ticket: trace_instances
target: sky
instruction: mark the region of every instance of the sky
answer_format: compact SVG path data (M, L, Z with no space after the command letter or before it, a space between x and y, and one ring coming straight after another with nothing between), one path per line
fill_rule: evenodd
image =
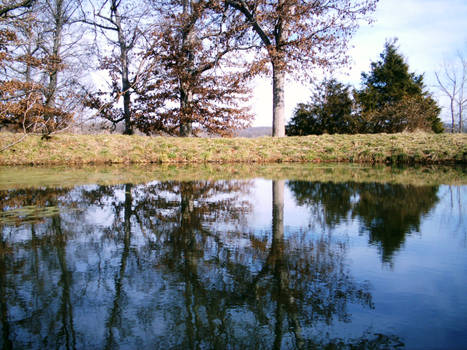
M467 0L380 0L373 16L375 22L370 25L363 23L352 39L349 53L352 60L351 66L341 70L333 75L339 80L358 88L362 71L368 72L372 61L377 61L387 39L398 38L399 51L405 58L411 72L424 75L426 85L443 106L447 103L436 87L435 72L440 72L443 62L453 61L457 51L463 52L467 58ZM254 91L254 97L252 101L252 110L256 116L252 126L272 126L272 86L268 78L255 80ZM290 119L297 104L301 102L308 102L311 95L311 88L290 81L286 87L286 119ZM443 110L442 115L442 120L448 120L447 111Z

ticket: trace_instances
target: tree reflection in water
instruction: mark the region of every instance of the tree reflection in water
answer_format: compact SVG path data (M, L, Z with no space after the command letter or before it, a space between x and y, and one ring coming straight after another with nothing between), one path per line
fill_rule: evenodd
M322 225L332 228L349 218L358 218L364 232L368 232L370 243L378 245L384 262L390 262L394 253L402 247L406 235L420 230L420 223L423 216L429 213L438 201L438 186L420 186L393 184L367 183L338 183L340 184L315 182L290 181L288 184L299 205L309 206L313 213L313 218L320 221Z
M346 243L335 241L328 234L312 238L306 231L284 232L284 181L273 181L272 229L266 232L251 232L247 228L246 215L253 208L247 197L253 181L210 181L174 182L140 185L88 186L67 190L32 191L18 207L33 199L40 205L50 205L60 208L60 213L25 222L1 224L2 244L0 262L0 277L2 344L3 348L120 348L290 348L384 348L399 346L398 338L364 332L355 338L326 332L336 325L351 321L350 304L372 309L372 300L368 286L353 279L346 263ZM18 201L20 197L10 192L9 197ZM13 205L4 205L2 210L9 210Z
M73 319L73 308L71 298L72 272L67 265L66 252L68 240L73 233L64 229L60 215L48 215L47 208L57 208L70 191L62 189L40 189L38 190L25 190L1 191L0 197L3 198L0 209L3 214L12 212L14 215L8 215L8 224L0 223L2 246L0 258L0 290L2 305L3 348L24 348L31 344L29 339L25 342L20 337L29 338L41 334L40 343L42 348L51 348L60 344L66 348L76 348L76 338ZM15 212L19 209L27 207L30 210ZM28 224L21 224L24 220ZM45 218L40 215L50 216Z
M274 340L271 347L269 343L266 348L332 349L351 348L372 349L401 346L399 339L392 336L365 334L355 338L342 338L337 334L327 334L325 325L331 325L335 322L351 322L351 315L347 309L350 304L360 304L364 307L372 308L371 296L367 284L354 281L346 265L345 257L346 243L333 241L327 234L312 238L306 232L284 233L284 180L273 181L273 194L272 239L267 257L260 272L252 277L257 292L256 303L260 297L264 309L271 309L275 303L274 317L268 317L274 325Z

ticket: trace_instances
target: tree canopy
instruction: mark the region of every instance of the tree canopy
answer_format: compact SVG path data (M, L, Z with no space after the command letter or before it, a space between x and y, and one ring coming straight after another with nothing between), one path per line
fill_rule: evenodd
M346 86L334 79L326 80L318 87L309 104L299 104L296 109L293 117L286 127L286 134L289 136L295 136L313 134L320 134L327 133L331 134L338 133L354 133L358 131L358 122L353 113L353 102L351 95L350 87Z
M252 75L246 67L247 63L238 52L247 45L243 38L245 25L239 15L233 11L204 0L196 2L168 0L170 13L166 5L159 8L160 15L166 19L151 35L152 45L145 56L149 67L143 75L145 84L141 85L137 101L136 127L145 133L162 132L174 135L190 136L201 131L222 135L231 135L236 129L248 126L252 116L244 105L250 94L249 79Z
M423 75L418 75L409 71L409 67L404 58L398 51L395 40L386 42L384 50L380 56L380 60L371 63L370 73L362 73L362 89L356 92L356 98L363 120L362 131L370 133L412 131L419 129L437 132L444 131L439 117L440 109L435 101L427 91L423 81Z
M259 75L271 75L273 91L273 136L285 136L285 83L287 78L307 80L316 73L316 69L327 70L347 62L349 40L363 19L369 20L378 0L277 0L141 0L136 2L111 0L9 0L0 3L0 128L16 131L49 133L69 127L77 115L80 119L85 109L88 116L113 127L123 125L123 133L166 134L184 136L203 134L231 135L238 129L248 126L253 117L247 106L251 92L249 81ZM396 132L419 129L440 132L439 107L424 87L423 76L411 73L405 60L398 52L395 41L387 43L379 60L371 64L370 71L362 74L362 87L357 92L335 80L325 80L313 96L311 103L299 105L287 130L287 135L319 134L323 133ZM85 79L96 72L105 83Z

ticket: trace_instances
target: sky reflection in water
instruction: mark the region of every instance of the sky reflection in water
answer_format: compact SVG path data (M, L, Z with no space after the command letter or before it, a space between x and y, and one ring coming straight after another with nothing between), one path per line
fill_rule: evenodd
M138 185L85 185L68 188L13 189L0 191L1 205L0 285L2 348L233 348L295 348L370 349L415 348L463 349L467 343L467 289L466 186L422 186L367 182L322 182L254 179L225 181L155 181Z

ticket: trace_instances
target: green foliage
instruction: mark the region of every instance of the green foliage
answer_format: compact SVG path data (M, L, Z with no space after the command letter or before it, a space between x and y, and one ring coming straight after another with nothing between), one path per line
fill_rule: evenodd
M353 91L353 100L348 87L333 79L324 81L312 97L312 102L308 104L299 104L292 119L286 127L286 133L290 136L299 135L322 134L326 133L330 134L339 133L344 134L367 133L391 133L421 130L439 133L444 131L441 120L439 119L440 109L436 102L426 90L423 81L423 75L418 75L409 72L409 68L403 57L398 53L394 41L387 43L379 61L371 63L371 69L369 73L362 73L363 88L359 91Z
M394 42L386 42L384 51L380 55L381 60L377 62L372 62L370 73L362 73L362 81L364 88L358 92L359 101L364 111L373 110L384 107L388 104L400 101L404 95L418 95L422 94L423 88L423 75L418 76L413 73L409 73L409 68L403 57L398 53Z
M349 134L358 132L358 123L357 118L352 114L353 106L353 102L350 95L349 87L342 84L333 79L322 82L317 91L313 96L311 104L299 104L295 111L294 116L286 127L286 134L290 136L300 136L314 134L319 135L325 133L331 134L340 133L347 133Z
M362 132L374 133L385 132L390 133L406 131L413 131L417 129L430 130L437 132L443 131L439 117L440 109L435 101L426 90L423 81L423 75L418 75L409 72L409 68L403 57L397 52L396 41L387 41L379 61L371 63L370 73L362 73L363 89L354 93L362 118Z
M362 113L362 132L373 133L378 133L382 132L393 133L405 131L414 131L418 130L433 131L437 133L443 132L443 127L441 121L438 117L440 110L435 101L430 97L425 97L421 95L403 95L400 100L382 106L381 108L367 111Z

